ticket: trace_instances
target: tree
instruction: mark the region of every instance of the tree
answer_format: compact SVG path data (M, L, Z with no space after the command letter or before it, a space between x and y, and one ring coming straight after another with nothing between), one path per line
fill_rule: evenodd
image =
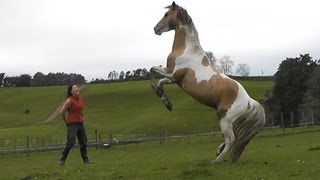
M32 87L33 86L44 86L45 84L45 78L46 78L44 74L40 72L37 72L33 77L33 78L30 83Z
M275 75L275 79L274 86L272 90L272 96L266 101L270 102L266 105L270 111L275 113L277 117L280 117L280 113L283 113L283 117L286 125L290 123L290 113L293 112L295 117L298 116L298 110L303 101L303 96L307 89L307 85L306 82L312 74L314 67L316 67L316 62L312 60L312 58L307 54L294 58L287 58L286 60L282 61ZM294 119L294 123L297 123L297 119Z
M5 73L0 73L0 87L3 87L3 82L4 84L3 80L4 82Z
M51 86L59 84L57 82L57 77L54 73L50 73L46 75L45 78L45 85Z
M121 71L119 77L120 80L122 80L126 77L124 77L125 75L124 71Z
M236 68L236 73L241 75L242 76L249 76L250 70L250 68L248 64L239 64L237 70Z
M318 64L317 67L315 67L313 72L309 79L308 79L306 83L307 87L307 91L304 93L303 104L301 105L301 109L306 112L309 112L311 115L310 111L311 112L313 112L314 120L318 120L319 123L320 119L320 98L319 94L320 90L320 67ZM311 117L307 117L310 119L311 119Z
M125 75L125 79L129 79L133 76L132 75L131 71L127 71Z
M3 80L3 87L15 87L17 83L18 77L16 76L12 77L6 76Z
M29 87L30 85L31 79L32 79L30 75L26 74L23 74L19 76L17 80L16 85L18 87Z
M220 62L220 66L218 67L221 72L227 75L232 75L232 69L234 65L234 62L231 60L230 56L226 56L226 55L222 57L219 62Z
M138 69L133 71L134 73L134 75L132 76L136 77L140 77L142 74L142 69L138 68Z
M108 75L108 79L113 80L115 80L119 78L119 73L116 71L111 71Z
M213 53L214 52L208 51L207 50L206 54L208 58L212 65L215 65L217 60Z
M149 73L147 69L145 68L142 69L142 75L141 73L142 76L147 78L148 76L149 78Z
M69 83L67 84L73 84L71 83L76 84L84 84L86 82L84 77L83 76L79 74L71 73L69 76Z
M31 80L31 76L27 74L21 74L23 75L10 77L6 76L4 79L3 77L3 87L29 87L30 85Z

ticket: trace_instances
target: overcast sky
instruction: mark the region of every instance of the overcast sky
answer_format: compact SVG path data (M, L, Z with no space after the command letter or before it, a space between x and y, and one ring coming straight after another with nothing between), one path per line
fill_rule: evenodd
M160 37L154 34L153 28L167 10L162 7L172 4L172 0L49 0L0 0L0 71L10 76L25 74L33 75L37 72L47 73L52 72L78 73L84 75L87 80L94 78L107 78L108 73L113 70L124 71L140 68L149 68L155 65L165 65L167 56L170 52L173 40L174 32L163 33ZM212 51L218 59L225 55L229 55L235 64L234 71L239 63L247 63L251 68L250 75L261 75L262 70L267 75L272 75L277 71L279 63L287 57L296 57L300 54L308 53L315 59L320 59L320 19L319 2L315 0L292 0L288 1L280 0L205 0L177 0L176 3L186 9L193 20L199 34L200 42L205 51Z

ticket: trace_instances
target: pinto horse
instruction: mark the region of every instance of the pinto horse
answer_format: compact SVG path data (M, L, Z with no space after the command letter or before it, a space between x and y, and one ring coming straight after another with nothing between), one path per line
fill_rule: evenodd
M217 148L217 157L211 162L218 163L223 162L226 153L230 152L232 162L237 162L241 155L245 147L254 136L264 127L265 121L265 117L264 108L256 101L249 96L241 84L218 71L210 62L200 44L197 31L192 20L187 11L173 2L170 6L166 7L168 10L164 16L154 28L155 34L160 35L164 32L175 30L174 40L172 50L167 59L166 67L161 67L155 66L150 69L151 86L155 92L161 99L167 108L171 111L173 106L164 91L163 86L168 83L175 83L188 94L201 103L216 109L220 127L224 137L224 142ZM155 77L162 78L157 82Z

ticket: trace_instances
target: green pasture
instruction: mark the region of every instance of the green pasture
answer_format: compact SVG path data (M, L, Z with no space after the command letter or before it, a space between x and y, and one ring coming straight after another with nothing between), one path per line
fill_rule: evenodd
M93 85L87 85L81 92L85 102L85 107L84 111L87 133L93 136L96 129L103 138L109 136L110 132L116 135L129 135L144 134L148 136L158 136L160 127L164 127L169 135L180 134L189 134L202 132L219 131L219 127L216 118L215 111L197 102L187 95L177 86L173 84L165 87L166 92L173 104L173 111L169 112L152 90L149 81L134 81L128 82ZM0 139L23 139L27 136L36 138L65 137L65 127L59 115L53 123L44 124L42 122L52 113L60 103L64 101L66 92L66 86L60 86L56 87L9 88L0 88ZM240 81L254 99L263 99L266 91L272 87L272 81ZM29 113L25 112L29 109Z
M235 179L240 180L245 179L272 180L279 179L283 180L290 179L318 179L320 175L319 162L320 142L319 144L320 132L320 127L303 127L305 128L287 129L283 132L279 129L266 130L260 133L247 147L243 155L238 163L231 163L229 159L221 164L210 164L216 151L216 147L222 142L222 137L218 136L198 137L186 138L167 141L162 144L155 142L117 146L105 149L101 148L100 149L90 148L89 153L91 159L95 161L95 164L86 165L81 162L80 154L78 149L73 149L65 165L60 167L57 163L60 154L56 152L48 153L33 153L28 156L26 154L8 155L0 155L0 179L64 179L156 179Z
M222 164L214 165L210 163L215 155L217 146L223 142L221 135L202 137L194 137L168 140L161 144L158 141L138 144L115 146L108 148L89 148L89 157L97 163L88 165L84 165L81 161L79 150L74 147L65 165L60 167L57 162L61 152L54 152L23 154L0 155L0 179L252 179L256 180L269 179L317 179L320 175L319 165L320 139L320 127L304 127L291 129L271 129L262 131L247 147L239 162L234 164L228 160ZM105 141L111 132L114 137L141 136L159 136L160 126L166 130L167 135L188 134L215 131L220 131L214 110L196 102L175 85L168 85L165 89L173 104L173 111L169 113L160 100L151 90L149 81L130 82L92 85L87 85L81 92L85 102L85 116L87 132L89 139L93 140L95 129ZM58 87L16 88L0 88L0 148L12 148L16 146L25 146L26 136L30 137L30 145L35 146L43 141L65 141L65 127L60 117L50 123L42 123L56 108L65 98L66 85ZM266 91L272 87L272 81L240 81L255 100L263 99Z
M60 102L64 99L65 93L64 91L65 87L28 87L26 88L22 87L20 88L0 88L0 128L22 127L35 124L40 122L46 119L56 108Z

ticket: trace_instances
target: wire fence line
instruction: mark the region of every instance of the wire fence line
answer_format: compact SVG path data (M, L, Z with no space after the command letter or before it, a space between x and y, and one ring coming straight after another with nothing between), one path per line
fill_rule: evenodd
M311 111L300 111L290 112L285 115L283 112L267 112L266 115L266 122L265 127L273 127L288 128L292 128L300 126L311 125L320 125L320 121L319 117L320 117L317 113L316 115L313 110L309 110Z
M122 135L110 134L100 134L96 129L94 135L89 135L88 146L96 149L101 148L107 148L118 145L137 144L146 142L157 141L161 144L165 142L177 139L181 139L194 137L211 136L213 137L218 135L218 137L222 138L222 132L210 132L193 134L183 135L169 135L167 128L160 127L159 135L155 137L149 137L145 134L135 134L130 137ZM42 138L33 138L29 136L23 139L5 139L0 137L0 155L17 154L25 154L45 152L60 151L65 147L65 136ZM290 120L285 122L284 123L283 113L279 113L281 114L279 118L274 118L276 117L267 113L266 124L264 129L277 129L282 128L284 133L286 128L290 128L294 129L295 127L304 126L310 126L319 125L319 121L316 121L313 114L306 115L304 112L300 112L301 116L294 116L294 113L290 113ZM76 142L75 147L80 146Z
M221 135L221 132L214 132L204 133L185 135L179 135L167 136L165 132L167 131L163 128L159 137L146 137L125 138L121 138L122 135L115 136L110 133L108 139L101 139L101 135L95 136L95 139L88 140L88 147L97 148L95 149L102 148L109 148L113 146L119 145L136 144L148 142L157 141L161 144L167 141L178 139L195 137L208 136L212 136ZM0 143L2 146L0 150L0 155L19 154L23 153L28 155L31 153L49 152L54 151L60 151L65 147L65 142L61 140L61 141L49 144L45 144L43 140L42 143L37 143L37 139L32 139L28 136L24 139L19 139L19 141L25 141L24 144L9 144L8 140L0 139ZM74 147L80 147L77 142ZM99 131L95 130L96 134Z

